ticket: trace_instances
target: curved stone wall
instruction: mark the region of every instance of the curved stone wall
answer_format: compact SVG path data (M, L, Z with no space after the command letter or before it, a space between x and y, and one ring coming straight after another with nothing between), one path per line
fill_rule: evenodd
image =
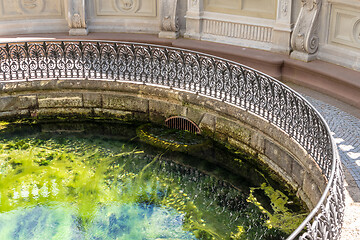
M279 175L296 191L298 196L307 204L310 210L317 204L325 188L327 182L320 169L312 158L291 138L281 130L267 121L239 108L217 100L186 92L140 84L134 84L123 82L111 82L95 80L48 80L16 83L7 83L2 86L2 93L0 97L0 115L1 119L18 118L39 118L77 115L87 117L110 117L130 121L149 121L164 124L165 119L172 116L184 116L189 118L199 125L203 133L223 143L229 144L236 148L241 149L255 157Z

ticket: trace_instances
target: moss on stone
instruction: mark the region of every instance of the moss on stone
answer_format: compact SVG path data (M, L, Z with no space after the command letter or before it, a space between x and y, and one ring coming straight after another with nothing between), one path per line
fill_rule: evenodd
M208 140L199 135L194 134L187 131L180 130L167 128L159 125L145 124L137 128L137 134L140 139L145 142L153 146L174 151L181 152L185 152L197 150L204 146L208 143Z
M263 213L267 215L268 219L266 222L266 225L269 229L274 227L279 229L288 234L290 234L295 229L303 222L306 217L307 213L295 215L286 205L289 203L289 199L284 193L279 190L276 190L267 183L265 181L260 187L256 188L251 188L249 196L247 201L252 203L256 205ZM270 205L272 209L272 213L264 208L254 195L254 190L261 189L264 193L270 200Z

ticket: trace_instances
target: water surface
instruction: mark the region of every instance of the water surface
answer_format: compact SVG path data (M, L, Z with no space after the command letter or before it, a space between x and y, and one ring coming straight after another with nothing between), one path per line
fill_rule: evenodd
M18 124L5 126L0 135L0 239L182 239L283 239L306 217L306 211L291 193L279 188L279 184L246 160L243 154L232 152L205 139L206 146L185 151L172 151L163 144L152 146L141 141L135 132L138 125L123 125L116 123L75 123ZM192 142L185 138L175 144L196 144L203 142L197 135ZM183 136L189 133L170 133L172 143L174 135ZM149 135L166 142L166 136ZM162 133L161 127L154 127L154 133ZM239 170L230 171L234 165ZM228 163L220 167L221 162Z

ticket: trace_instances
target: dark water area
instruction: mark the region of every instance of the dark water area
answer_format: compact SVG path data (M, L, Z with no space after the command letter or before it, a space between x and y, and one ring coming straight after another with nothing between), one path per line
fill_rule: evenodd
M250 157L243 153L232 150L209 139L186 132L148 124L123 124L112 121L90 122L61 122L29 124L2 124L0 135L0 239L185 239L285 239L302 221L308 213L303 204L287 189L265 172L259 169Z

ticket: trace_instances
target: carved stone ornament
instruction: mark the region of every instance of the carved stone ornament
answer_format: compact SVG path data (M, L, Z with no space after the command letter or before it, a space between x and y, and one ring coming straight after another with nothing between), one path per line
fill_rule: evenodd
M163 0L162 2L161 23L161 32L159 33L159 37L170 38L176 38L178 37L179 27L179 19L177 15L177 0Z
M167 15L168 16L164 16L162 23L162 30L166 31L170 31L175 32L179 30L179 26L178 21L179 23L178 17L175 17L177 19L173 19L175 18L171 16Z
M39 13L43 11L45 5L44 0L18 0L18 5L20 10L24 13L30 14L34 14Z
M141 0L114 0L115 5L118 11L123 12L136 12L138 9L140 4L139 1Z
M356 21L353 28L353 36L356 43L360 44L360 19Z
M287 17L288 11L288 4L287 0L281 0L281 15L285 17L286 15Z
M72 19L72 27L75 28L82 28L81 17L78 13L74 13L76 14L73 14Z
M291 45L294 51L300 52L304 55L312 55L316 53L318 49L319 43L319 39L316 34L318 23L318 17L320 12L321 6L321 0L301 0L302 6L291 38ZM306 58L300 60L304 60L307 61L311 58Z
M68 4L69 8L68 13L68 24L70 29L69 34L72 35L87 35L87 29L85 11L85 0L68 0Z

